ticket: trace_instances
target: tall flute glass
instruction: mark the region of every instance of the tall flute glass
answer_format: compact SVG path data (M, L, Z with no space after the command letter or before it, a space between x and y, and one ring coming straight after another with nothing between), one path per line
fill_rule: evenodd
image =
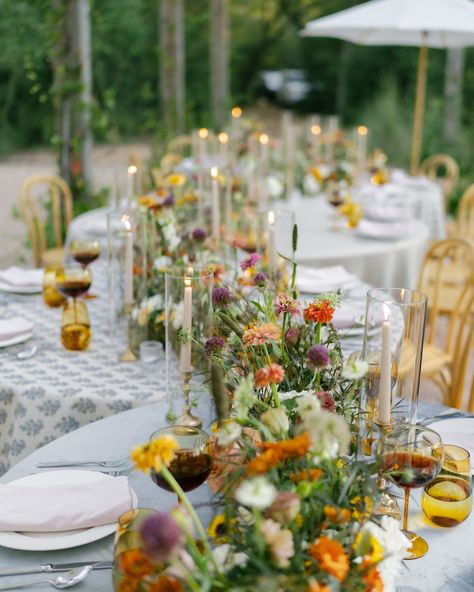
M396 485L404 489L405 503L403 517L403 531L411 543L406 559L414 559L422 557L428 550L428 543L420 536L408 530L409 497L411 489L426 486L434 480L440 471L443 461L443 448L441 438L438 433L428 428L405 423L406 424L396 424L393 429L384 431L379 441L377 451L381 464L384 476Z

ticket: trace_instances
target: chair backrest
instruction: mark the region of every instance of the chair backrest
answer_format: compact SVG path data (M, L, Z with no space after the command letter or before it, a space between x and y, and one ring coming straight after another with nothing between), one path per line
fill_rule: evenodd
M446 352L453 353L457 345L457 335L463 318L469 308L474 288L474 244L468 240L459 238L460 239L450 239L434 242L426 253L419 276L418 289L428 295L428 316L425 333L425 341L430 344L434 342L441 322L446 320L446 302L450 303L447 336L444 348Z
M162 158L160 162L160 168L163 174L166 175L172 173L174 169L182 160L182 155L175 153L166 153Z
M471 184L463 194L459 205L456 226L456 235L465 238L474 239L474 184Z
M66 230L73 217L73 201L71 192L67 183L61 177L50 175L35 175L25 180L20 189L19 202L20 210L27 225L30 237L35 265L41 265L43 253L48 249L45 227L45 222L48 218L48 214L50 210L53 233L54 246L59 247L63 246L63 239ZM43 197L45 192L38 191L38 188L46 188L47 199Z
M456 349L453 357L452 372L452 381L450 397L450 405L458 408L463 408L465 401L465 389L469 373L471 376L471 384L468 402L468 412L474 412L474 375L472 367L472 348L474 341L474 294L469 300L465 310L459 321L459 329L456 340Z
M459 165L454 158L447 154L436 154L425 159L421 165L420 172L424 175L438 183L443 191L446 201L448 200L459 179L460 173Z
M184 153L190 153L192 148L192 137L189 135L181 135L174 138L169 142L168 146L167 151L173 153L179 153L184 155Z

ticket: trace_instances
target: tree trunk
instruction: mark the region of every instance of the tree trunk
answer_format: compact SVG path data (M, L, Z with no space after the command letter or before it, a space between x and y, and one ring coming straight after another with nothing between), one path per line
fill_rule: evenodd
M464 65L464 48L453 48L447 50L445 72L445 82L444 97L445 101L444 126L444 139L450 148L456 148L459 142L461 123L462 101L462 88Z
M229 98L229 13L228 0L210 0L210 56L211 78L211 99L212 117L214 125L217 129L221 129L226 124Z

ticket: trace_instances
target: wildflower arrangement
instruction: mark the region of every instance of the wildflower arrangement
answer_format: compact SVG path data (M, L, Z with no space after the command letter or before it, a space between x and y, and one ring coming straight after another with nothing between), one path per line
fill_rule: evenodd
M169 590L182 591L254 590L300 592L390 592L408 544L395 520L384 516L378 524L371 519L371 510L377 499L374 465L354 461L349 463L346 456L351 436L348 426L340 416L325 409L320 398L313 393L301 393L283 401L277 408L261 400L251 378L241 379L235 393L233 417L219 424L214 433L216 462L210 485L218 492L217 511L206 532L194 509L168 469L178 444L169 436L136 448L131 457L141 470L158 470L181 500L181 506L168 515L157 513L144 520L140 528L138 553L149 570L136 579L136 588L128 582L129 591ZM248 408L257 403L260 408L260 416L251 415ZM120 570L127 571L126 555L120 558Z

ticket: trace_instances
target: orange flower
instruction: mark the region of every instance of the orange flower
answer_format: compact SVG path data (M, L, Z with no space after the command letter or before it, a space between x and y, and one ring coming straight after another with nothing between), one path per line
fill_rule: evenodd
M307 470L298 471L292 474L290 478L292 482L296 484L301 481L309 481L313 482L319 479L319 478L323 473L323 471L319 469L311 469Z
M134 577L141 577L149 574L153 572L154 566L145 554L138 549L131 549L121 553L117 558L118 570L127 576Z
M323 300L309 304L304 310L304 320L321 323L328 323L332 320L335 310L335 308L331 306L330 302L327 300Z
M250 475L257 475L264 474L277 465L282 459L282 454L277 450L272 450L270 449L257 456L250 461L247 466L247 470Z
M121 580L119 584L118 592L140 592L141 589L142 579L141 577L133 578L128 577Z
M177 578L171 576L163 575L158 578L157 582L147 583L146 592L183 592L183 587L181 583Z
M244 345L249 346L257 346L264 345L271 341L279 340L281 335L281 329L276 325L272 323L265 323L258 326L251 327L244 331L243 340Z
M285 372L283 368L279 365L275 363L269 365L259 369L255 373L255 386L258 388L266 387L272 384L278 384L282 382L285 376Z
M349 569L349 560L342 545L338 542L327 537L319 537L309 549L310 555L318 561L320 568L334 577L341 582L344 581Z
M296 457L304 457L311 445L311 440L307 432L305 432L291 439L278 441L279 442L263 442L262 445L263 450L267 451L272 450L276 451L281 454L281 459L283 460Z
M383 592L384 588L383 581L378 570L374 566L366 574L363 579L364 584L366 585L365 592Z
M346 523L350 521L352 515L351 511L345 508L337 508L332 506L326 505L324 508L324 512L328 520L329 520L335 523L340 524Z
M306 592L330 592L330 588L325 584L321 584L318 582L314 580L310 580L306 589Z

